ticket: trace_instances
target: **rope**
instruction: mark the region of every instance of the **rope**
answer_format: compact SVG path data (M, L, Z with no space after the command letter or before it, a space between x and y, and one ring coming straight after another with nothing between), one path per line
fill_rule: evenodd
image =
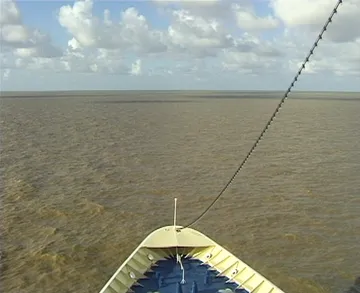
M182 273L182 279L180 283L183 284L187 283L186 282L185 277L185 271L181 260L182 256L180 256L178 249L177 227L176 227L177 209L177 198L175 198L174 201L174 220L173 224L174 228L174 234L176 242L176 248L175 246L176 252L176 259L177 263L179 263Z
M197 217L191 222L182 228L190 227L201 219L212 207L219 199L222 195L227 189L248 160L256 148L281 108L298 79L302 72L305 68L305 66L309 61L310 57L314 54L314 51L318 45L324 33L327 29L328 25L331 23L334 16L337 12L338 7L342 4L343 0L338 0L338 1L327 20L317 38L303 62L298 71L277 107L262 131L249 151L235 172L216 197L204 211Z

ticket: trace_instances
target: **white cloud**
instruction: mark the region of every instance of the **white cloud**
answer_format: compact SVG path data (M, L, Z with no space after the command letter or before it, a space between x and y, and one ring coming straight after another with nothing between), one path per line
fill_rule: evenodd
M160 31L152 30L151 29L145 17L138 12L134 7L130 7L121 12L121 19L120 23L113 23L110 18L110 14L109 10L104 10L104 21L93 15L93 4L92 0L86 0L84 1L77 1L72 5L62 6L59 11L58 18L60 25L66 29L73 36L72 43L68 45L75 47L84 47L109 49L120 48L123 50L131 50L140 53L154 53L166 51L166 47L163 41L163 35Z
M1 26L5 25L18 24L22 21L21 20L20 12L14 1L9 1L1 0L0 19L0 24Z
M279 20L270 15L263 17L258 16L252 6L253 5L247 5L233 4L232 8L235 14L237 25L242 29L246 31L255 31L271 29L277 28L279 25Z
M81 49L81 45L80 44L77 40L78 39L73 38L72 39L68 41L68 46L70 50L74 50Z
M104 12L104 23L106 26L110 26L114 23L111 21L110 10L106 9L105 9Z
M231 71L243 74L249 74L258 76L276 72L285 69L278 58L274 57L257 54L256 52L239 52L231 50L224 51L224 58L222 64L223 69L227 71Z
M272 0L271 2L274 9L275 14L288 26L323 24L332 8L336 5L334 0Z
M57 72L72 72L85 73L108 74L129 74L129 66L117 52L109 52L109 50L101 49L97 49L91 52L87 51L73 51L67 50L62 57L57 58L35 57L28 57L33 55L32 49L21 48L23 49L16 49L13 55L8 58L3 56L2 67L32 70L49 70Z
M325 74L331 78L331 76L352 76L356 75L360 76L360 4L360 0L349 0L343 2L329 27L311 59L303 73L308 74ZM289 52L287 62L291 71L294 72L298 70L301 62L303 61L311 46L335 5L337 0L271 0L271 7L273 7L275 15L283 22L286 27L283 38L275 40L278 46L284 47L284 51Z
M280 19L281 19L286 26L294 28L299 27L304 27L316 32L318 32L326 20L338 0L271 0L271 6L273 7L275 15ZM330 38L334 41L339 42L353 41L360 37L360 0L345 0L339 9L339 13L336 16L330 30L327 33Z
M331 78L331 75L341 76L350 75L360 75L360 36L354 39L350 38L346 41L339 42L339 38L334 38L336 34L333 29L336 28L336 17L341 15L342 10L339 10L339 14L335 16L334 22L330 24L329 28L325 33L323 39L320 44L316 49L314 55L310 57L310 61L304 73L325 74ZM304 29L301 29L297 26L286 29L284 37L281 39L276 40L279 46L284 47L284 51L288 52L288 62L290 70L293 72L298 69L299 63L303 61L311 46L318 34L320 30L312 31L311 27L301 26ZM344 8L346 6L340 6L340 9ZM346 36L345 31L342 35Z
M358 41L344 43L324 42L317 50L310 60L311 61L304 72L306 73L321 74L323 73L330 74L332 73L338 76L351 75L360 75L360 39L356 40ZM290 68L295 69L295 63L298 70L303 58L296 58L289 60Z
M76 1L59 7L56 20L69 36L62 52L52 44L51 38L46 33L23 24L20 12L15 2L0 0L5 3L0 12L1 33L0 38L3 45L1 58L3 67L34 70L45 69L58 72L70 72L90 73L94 75L112 74L130 75L140 79L146 76L190 76L204 80L211 76L225 73L245 76L270 76L281 71L290 74L294 73L305 56L326 18L335 4L336 0L268 0L270 10L258 13L253 0L209 0L199 1L175 0L169 1L153 0L154 8L153 13L161 11L161 17L166 16L166 22L153 26L151 13L147 11L144 15L135 7L136 2L129 2L129 6L120 11L94 11L93 0ZM309 74L360 75L360 0L346 0L331 25L305 72ZM266 3L262 3L263 8L267 8ZM143 61L147 67L142 66Z
M2 73L2 80L5 81L9 78L11 72L10 69L4 69Z
M207 18L218 18L225 19L231 16L231 10L229 9L232 3L240 0L200 0L196 1L192 0L153 0L154 3L158 4L162 7L170 5L176 10L184 9L195 15Z
M14 52L14 54L20 57L27 58L25 57L30 57L36 54L36 49L34 48L16 48Z
M59 56L63 53L59 49L53 46L50 37L38 30L26 27L22 22L21 15L17 5L13 0L1 0L0 19L0 36L1 48L3 52L14 50L16 54L28 57L54 57Z
M179 52L196 55L198 57L213 56L217 54L220 48L221 49L234 46L232 35L227 34L225 30L219 22L215 19L206 19L202 17L193 15L188 10L175 10L172 15L174 20L168 29L169 45L170 49Z
M194 4L194 0L153 0L155 3L164 4L180 3L183 4ZM198 0L196 4L199 5L213 5L213 4L221 2L221 0Z
M73 50L68 50L63 57L55 62L59 70L67 70L70 68L71 71L78 72L86 72L104 74L128 74L129 68L121 54L119 50L113 49L103 49L99 48L101 49L79 51L79 50L71 51Z
M63 6L60 8L58 17L60 25L67 29L69 33L73 35L76 41L83 46L94 46L97 41L96 34L96 30L99 24L97 19L93 18L92 14L93 2L88 0L83 1L78 1L73 4L73 6L69 5Z
M138 76L142 74L142 68L141 66L142 64L140 59L138 59L131 65L131 69L130 71L131 75L133 75Z
M232 38L226 31L219 20L214 17L196 15L191 11L196 7L213 7L214 4L222 2L217 1L201 2L194 6L194 2L187 2L192 10L182 9L176 9L171 11L171 23L167 30L161 30L152 29L145 16L140 14L135 7L130 7L121 12L120 23L112 22L108 9L104 11L104 19L102 20L93 15L93 4L92 0L87 0L83 1L78 1L71 5L62 6L59 11L58 19L60 24L73 36L69 44L73 49L82 47L95 48L103 48L107 49L118 48L124 51L129 51L141 54L164 53L166 52L192 54L198 57L217 54L217 50L232 46Z
M3 26L1 29L1 40L6 43L10 44L15 43L25 43L25 41L29 38L29 34L25 27L21 25L17 24L3 24Z
M98 65L94 63L95 64L91 64L89 67L92 72L97 72L98 70Z
M141 56L146 57L156 53L166 54L167 57L184 58L198 58L224 56L223 51L228 53L252 52L261 56L276 54L280 53L258 40L255 42L246 35L237 39L228 33L223 23L224 19L220 17L224 15L224 11L231 15L231 2L215 1L217 0L196 2L170 1L174 3L183 4L186 9L180 7L172 10L170 15L171 22L168 28L163 31L152 29L145 16L140 14L134 7L129 7L120 13L120 22L112 20L109 9L103 11L103 20L93 14L93 0L84 0L60 7L58 14L58 23L70 33L71 38L68 42L68 48L60 59L44 61L43 57L52 57L42 48L28 46L16 47L13 52L19 58L40 57L36 59L14 62L16 67L25 66L33 69L37 68L56 69L56 70L101 73L123 74L127 72L135 76L143 73L140 59L127 67L125 60L127 53L135 53ZM21 25L17 30L12 29L12 35L6 38L18 41L36 39L45 41L46 37L37 31L32 32L32 38L28 35L28 31ZM20 22L19 12L13 11L10 18ZM182 71L196 73L188 65L187 69ZM168 68L165 72L174 72L174 68ZM261 20L253 19L254 23ZM237 62L239 58L232 58ZM240 6L235 6L238 11ZM224 62L230 62L227 58ZM197 75L201 70L197 69ZM220 68L221 61L218 62ZM264 24L260 24L259 28Z

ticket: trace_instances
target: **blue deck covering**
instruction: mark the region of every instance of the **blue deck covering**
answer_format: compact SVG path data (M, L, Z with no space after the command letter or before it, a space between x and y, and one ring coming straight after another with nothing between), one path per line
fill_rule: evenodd
M170 293L229 293L233 292L240 293L249 293L244 289L235 289L239 286L233 282L225 283L228 279L225 277L216 277L217 272L215 271L209 270L209 266L201 263L201 261L188 258L182 258L182 261L185 273L185 284L179 284L182 280L182 272L180 266L176 261L176 258L170 258L156 263L158 265L152 267L153 272L149 272L145 273L146 279L139 279L138 282L141 285L135 285L130 289L137 293L147 293L151 292Z

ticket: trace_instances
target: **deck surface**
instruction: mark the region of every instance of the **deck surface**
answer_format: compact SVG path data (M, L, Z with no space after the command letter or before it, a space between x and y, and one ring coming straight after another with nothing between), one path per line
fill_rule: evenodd
M244 293L250 293L244 289L235 289L239 286L233 282L225 283L228 279L225 277L216 277L218 272L209 270L209 266L198 260L187 258L182 258L182 261L185 273L185 284L179 284L182 280L182 272L179 263L176 262L176 258L169 258L169 259L158 261L155 266L151 267L152 272L145 273L146 278L138 280L139 285L132 286L131 289L135 293L148 293L152 292L169 293L225 293L229 292Z

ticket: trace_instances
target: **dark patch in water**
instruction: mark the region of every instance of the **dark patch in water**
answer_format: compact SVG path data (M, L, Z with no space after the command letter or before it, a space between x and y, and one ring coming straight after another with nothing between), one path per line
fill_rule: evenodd
M95 101L92 103L98 103L103 104L101 103L118 104L130 104L135 103L133 104L142 103L192 103L196 101L186 100L106 100L102 101L98 100L99 101Z
M280 95L275 96L271 95L252 95L232 96L225 95L221 96L195 96L192 98L209 99L257 99L277 99L279 100L284 96L280 94ZM360 97L354 97L350 98L344 97L335 98L327 97L305 97L307 98L301 97L295 97L290 95L288 99L293 99L306 101L307 100L322 100L327 101L331 100L336 101L360 101Z
M346 291L343 293L360 293L360 277L358 277L355 281L353 286L352 286Z

